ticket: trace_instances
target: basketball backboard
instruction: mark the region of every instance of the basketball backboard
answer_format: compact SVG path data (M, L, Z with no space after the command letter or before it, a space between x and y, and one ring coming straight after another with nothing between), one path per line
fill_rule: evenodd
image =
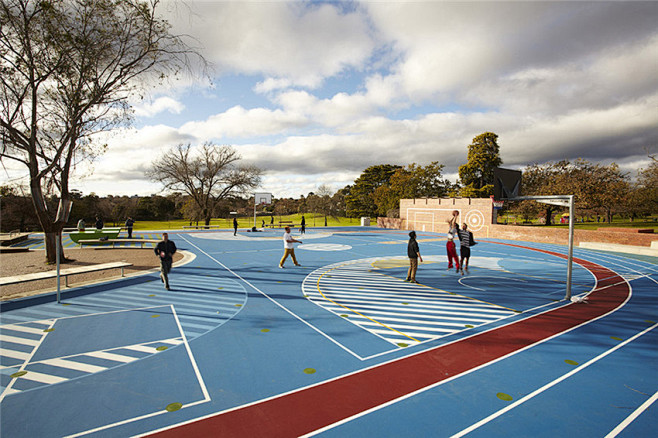
M512 199L521 195L521 182L522 172L518 170L505 169L496 167L498 168L494 168L494 200L498 201L499 200Z
M260 192L254 194L255 200L255 205L270 205L272 202L272 194L270 193Z

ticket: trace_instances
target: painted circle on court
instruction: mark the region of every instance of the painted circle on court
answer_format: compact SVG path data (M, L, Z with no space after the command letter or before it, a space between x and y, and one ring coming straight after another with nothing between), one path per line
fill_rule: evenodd
M479 210L471 210L466 214L465 218L465 222L468 226L471 231L478 231L485 225L485 221L484 216Z
M303 244L298 247L300 249L315 251L342 251L352 249L351 245L335 244Z

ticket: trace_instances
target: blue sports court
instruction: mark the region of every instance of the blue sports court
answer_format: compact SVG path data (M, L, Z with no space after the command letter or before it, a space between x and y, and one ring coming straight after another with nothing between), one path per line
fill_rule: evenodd
M170 273L171 291L165 290L156 272L66 290L59 305L52 294L2 303L0 334L0 428L6 437L149 436L320 436L324 437L401 436L480 437L519 436L654 437L658 420L658 266L655 260L575 248L572 290L576 302L566 301L566 246L476 238L468 271L463 274L448 269L444 234L418 232L422 259L415 284L404 282L409 261L406 255L407 232L366 227L309 229L295 248L300 268L288 260L284 270L277 267L283 251L282 230L233 234L232 230L168 233L186 257Z

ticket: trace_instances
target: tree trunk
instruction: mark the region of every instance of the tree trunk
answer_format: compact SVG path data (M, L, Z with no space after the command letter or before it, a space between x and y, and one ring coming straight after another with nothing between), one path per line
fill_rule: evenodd
M44 240L46 251L46 264L56 264L57 251L56 253L57 240L59 239L60 245L60 262L63 262L65 259L63 249L61 242L61 233L53 232L44 232Z
M552 213L553 209L551 207L547 207L545 210L546 219L545 224L547 226L553 225L552 224Z

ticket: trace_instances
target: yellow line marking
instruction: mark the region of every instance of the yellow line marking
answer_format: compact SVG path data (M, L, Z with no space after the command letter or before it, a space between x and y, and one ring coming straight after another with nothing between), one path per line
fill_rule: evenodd
M355 310L341 304L325 296L322 292L320 286L320 282L323 277L330 272L338 268L350 264L348 263L343 265L337 266L328 271L324 273L318 278L316 286L319 293L327 300L333 303L365 318L388 329L406 337L417 342L422 342L412 337L399 331L367 316Z

